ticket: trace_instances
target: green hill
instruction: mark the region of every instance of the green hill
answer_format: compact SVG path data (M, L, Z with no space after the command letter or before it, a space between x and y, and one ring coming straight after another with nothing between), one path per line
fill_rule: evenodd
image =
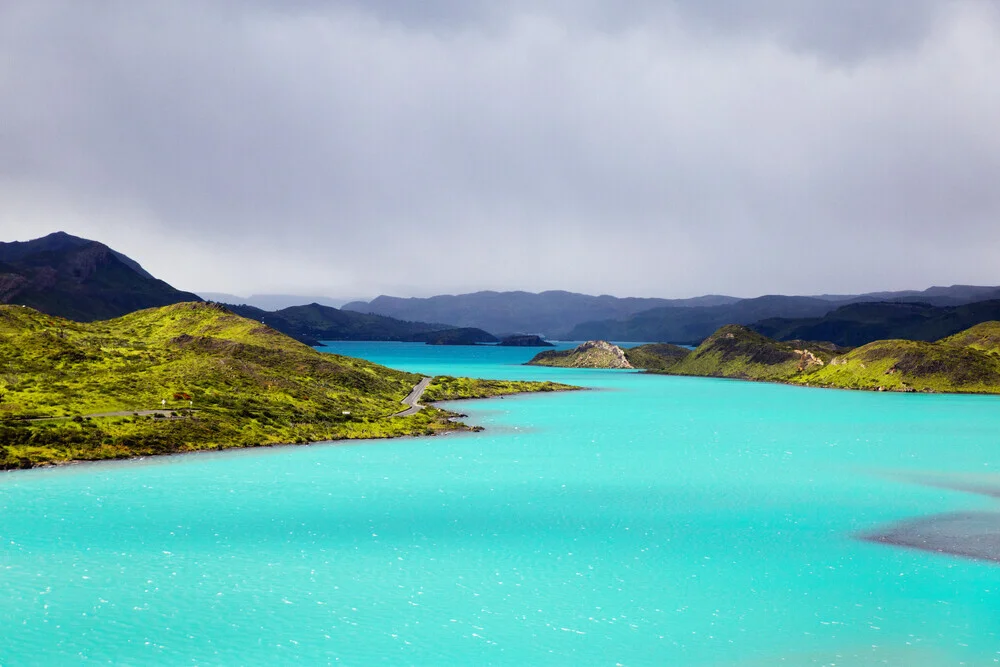
M738 325L725 326L708 338L694 351L675 365L662 372L673 375L688 375L771 381L825 387L889 391L908 391L980 393L1000 393L1000 323L990 321L937 342L916 341L897 339L876 341L852 350L825 343L795 341L785 342L776 341Z
M35 463L75 459L98 459L180 452L200 449L420 434L463 427L448 420L449 413L429 408L407 417L393 417L420 377L357 359L320 353L260 323L239 316L216 304L184 303L134 313L117 319L83 324L47 315L23 306L0 306L0 356L5 360L0 375L0 467L20 467ZM532 389L511 382L510 392Z
M978 324L966 330L938 341L943 344L970 348L978 350L1000 354L1000 321L991 321Z
M692 350L679 346L665 343L652 343L625 349L626 358L633 367L654 371L665 371L675 366L688 356Z
M809 384L847 388L898 391L959 392L968 393L1000 393L1000 354L996 347L1000 323L989 322L934 343L906 340L883 340L870 343L832 360L828 366L818 371L807 380Z
M196 295L177 290L146 272L138 263L100 243L58 232L41 238L25 242L0 243L0 303L24 305L46 313L80 321L91 321L115 317L141 309L200 299Z
M740 325L728 325L721 328L706 339L699 347L666 371L667 374L705 376L774 381L788 381L803 374L807 375L824 366L834 355L832 349L821 344L800 343L796 344L779 342L768 338Z

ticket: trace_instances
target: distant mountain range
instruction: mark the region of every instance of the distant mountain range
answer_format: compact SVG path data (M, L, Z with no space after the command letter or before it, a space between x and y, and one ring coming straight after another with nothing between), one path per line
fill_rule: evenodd
M514 332L529 332L563 340L589 340L593 339L696 344L725 324L749 325L769 318L817 318L850 303L890 301L927 304L942 307L962 305L977 301L1000 298L1000 287L956 285L949 287L934 287L921 291L879 292L857 295L786 296L774 295L745 299L728 296L712 295L687 299L619 298L611 296L594 296L558 291L536 294L524 292L486 292L418 298L379 297L369 302L350 302L342 309L419 321L448 322L461 327L478 327L499 335Z
M973 302L1000 299L1000 286L990 286L951 285L953 286L935 286L921 291L915 290L872 292L859 295L819 295L818 298L842 302L877 302L881 301L910 302L920 302L940 306L960 305Z
M153 277L135 261L101 243L76 237L60 231L41 238L25 242L0 243L0 303L28 306L45 313L79 321L90 321L113 318L141 309L189 301L202 301L197 295L177 290L166 283Z
M622 320L608 320L582 323L572 328L564 337L571 340L589 340L598 339L624 341L667 342L678 344L697 344L725 324L749 324L765 318L781 316L788 317L804 317L821 316L837 307L837 303L814 297L772 295L737 301L727 305L699 307L665 307L648 310Z
M0 243L0 303L28 306L47 314L83 322L115 318L139 310L184 302L203 301L199 295L178 290L151 275L132 259L98 242L57 232L32 241ZM306 342L314 343L320 340L413 340L416 334L452 329L451 325L401 321L393 318L361 314L314 303L284 308L276 312L245 305L229 306L234 312L269 324L281 331ZM273 306L295 296L261 295L257 300ZM228 296L211 293L207 296Z
M578 323L601 319L620 319L654 308L667 306L710 307L740 301L734 297L715 295L702 296L690 299L620 298L607 295L596 296L560 291L548 291L540 293L483 291L469 294L436 296L427 298L404 298L380 296L370 302L356 301L344 305L342 309L393 317L406 320L448 322L457 327L474 327L484 329L498 335L518 333L536 333L551 337L567 332Z
M252 294L246 297L227 293L211 292L198 292L199 296L206 300L221 303L244 305L252 306L267 311L275 311L294 306L310 304L314 303L338 309L350 299L339 299L322 296L314 296L279 294Z
M209 292L204 295L233 302L231 309L308 343L324 340L426 341L441 344L462 344L489 341L512 334L539 334L548 338L697 344L726 324L744 325L775 339L823 340L850 347L885 338L936 340L981 322L1000 318L1000 287L958 285L915 291L880 292L857 295L784 296L774 295L745 299L715 294L688 299L623 298L552 291L539 293L490 291L423 298L378 297L370 302L354 301L338 309L326 303L282 305L303 298L292 295L258 295L246 298ZM58 232L31 241L0 243L0 303L25 305L49 314L79 321L109 319L137 310L187 301L201 301L201 296L176 289L150 275L137 262L101 243ZM265 307L237 302L253 300Z
M897 302L853 303L838 308L819 317L790 318L780 317L761 320L752 325L752 329L770 338L781 340L796 340L827 341L844 346L858 346L882 339L905 339L919 341L933 341L941 339L983 322L1000 319L1000 300L988 300L953 306L934 306L927 303Z

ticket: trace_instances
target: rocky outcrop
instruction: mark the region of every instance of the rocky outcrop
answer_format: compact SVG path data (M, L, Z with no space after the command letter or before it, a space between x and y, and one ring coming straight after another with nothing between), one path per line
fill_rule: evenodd
M618 346L606 341L597 340L584 343L576 348L577 352L585 354L589 352L595 352L597 357L604 358L607 354L612 358L613 362L601 367L631 369L633 367L626 357L624 350Z
M571 350L542 352L535 356L527 365L532 365L583 368L621 369L632 369L633 367L626 357L625 351L618 346L605 341L588 341Z
M797 349L793 353L800 354L800 359L798 365L798 370L803 371L813 367L821 367L825 365L824 361L809 350L805 349L801 350Z

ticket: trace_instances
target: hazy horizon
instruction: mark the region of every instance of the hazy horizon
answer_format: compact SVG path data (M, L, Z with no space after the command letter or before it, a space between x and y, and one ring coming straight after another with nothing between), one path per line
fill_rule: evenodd
M192 290L197 295L210 300L218 300L217 297L232 297L248 300L278 299L289 300L287 305L304 305L310 299L321 299L342 303L338 304L323 304L338 307L357 301L369 302L381 296L400 298L429 298L439 296L456 296L486 292L500 293L523 292L534 294L549 292L569 292L591 296L611 296L617 298L650 298L673 299L689 299L708 296L719 296L740 299L751 299L776 295L831 298L840 296L847 297L886 292L919 292L938 287L956 287L960 286L977 287L1000 287L991 285L956 285L931 285L920 288L901 290L876 290L854 293L825 293L803 294L779 293L747 295L721 294L694 294L677 297L670 296L618 294L573 292L569 290L541 290L534 292L523 290L478 290L470 292L454 292L417 295L378 294L378 295L347 298L334 295L282 294L266 293L241 295L201 290ZM292 303L293 298L306 299Z

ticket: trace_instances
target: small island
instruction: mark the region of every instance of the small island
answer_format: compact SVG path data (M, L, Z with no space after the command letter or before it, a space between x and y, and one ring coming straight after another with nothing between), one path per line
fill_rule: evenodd
M516 334L503 337L500 341L500 346L523 347L553 347L554 345L537 335Z
M469 327L465 328L456 328L416 334L406 339L411 342L423 342L430 345L466 345L493 344L499 342L496 337L481 329Z

